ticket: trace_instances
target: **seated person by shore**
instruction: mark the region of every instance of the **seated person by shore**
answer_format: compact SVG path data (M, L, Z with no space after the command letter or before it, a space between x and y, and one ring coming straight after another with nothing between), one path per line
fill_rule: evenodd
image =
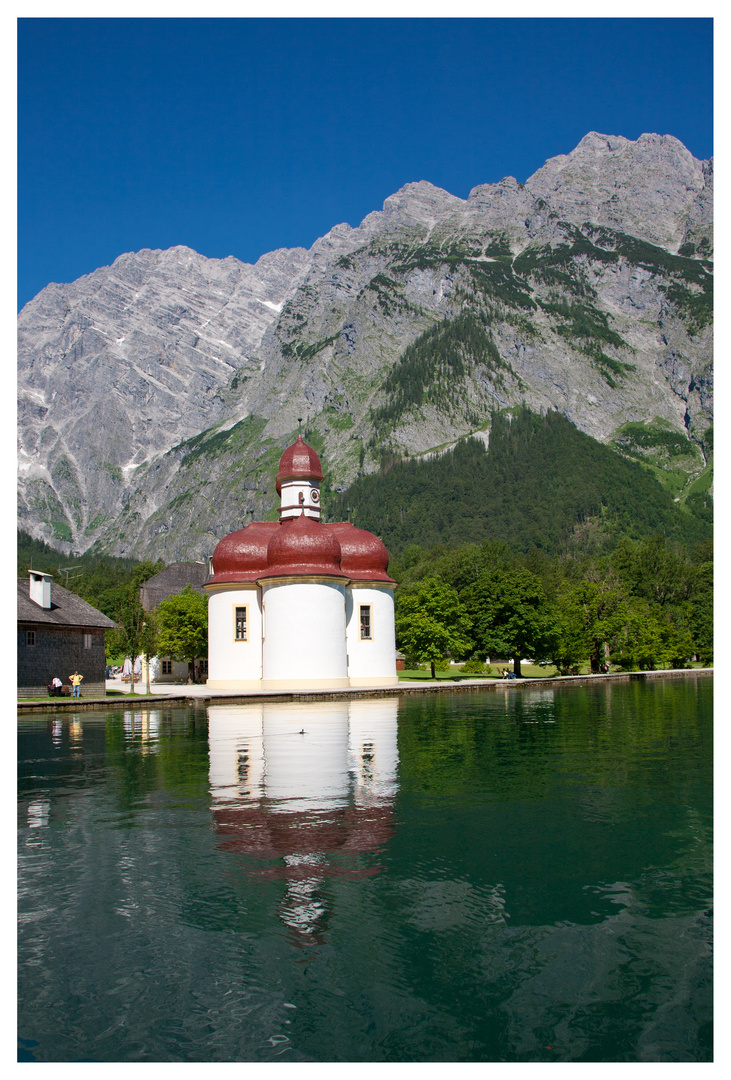
M48 688L49 695L54 696L62 696L63 684L61 680L58 676L54 676L49 685Z

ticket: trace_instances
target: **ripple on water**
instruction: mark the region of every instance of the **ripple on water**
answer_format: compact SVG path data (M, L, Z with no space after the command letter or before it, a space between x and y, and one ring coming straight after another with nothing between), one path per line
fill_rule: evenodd
M19 726L19 1050L39 1061L690 1061L711 1059L711 978L710 687L696 688L620 685L545 692L515 690L389 704L388 714L331 702L295 709L165 710L139 724L130 711L60 723L25 720ZM326 767L318 771L314 740L322 735Z

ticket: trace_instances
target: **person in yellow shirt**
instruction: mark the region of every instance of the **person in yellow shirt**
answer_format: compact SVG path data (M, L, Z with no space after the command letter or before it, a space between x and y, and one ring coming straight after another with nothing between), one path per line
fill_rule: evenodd
M76 670L73 675L68 676L73 688L72 693L72 697L80 697L80 684L84 677L77 672Z

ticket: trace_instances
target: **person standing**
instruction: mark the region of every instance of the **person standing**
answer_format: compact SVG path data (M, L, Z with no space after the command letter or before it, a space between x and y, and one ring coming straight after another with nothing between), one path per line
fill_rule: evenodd
M72 697L80 697L80 684L84 677L77 672L76 670L69 678L73 688L72 693Z

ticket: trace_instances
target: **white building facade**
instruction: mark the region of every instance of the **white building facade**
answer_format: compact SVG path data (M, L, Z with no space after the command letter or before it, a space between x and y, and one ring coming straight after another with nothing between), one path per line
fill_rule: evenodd
M397 684L394 613L394 581L387 574L388 552L378 537L347 522L323 523L320 519L320 482L323 478L318 454L300 438L281 456L276 488L281 498L279 522L254 522L219 541L211 560L211 573L204 587L209 595L209 632L208 687L215 690L381 687Z

